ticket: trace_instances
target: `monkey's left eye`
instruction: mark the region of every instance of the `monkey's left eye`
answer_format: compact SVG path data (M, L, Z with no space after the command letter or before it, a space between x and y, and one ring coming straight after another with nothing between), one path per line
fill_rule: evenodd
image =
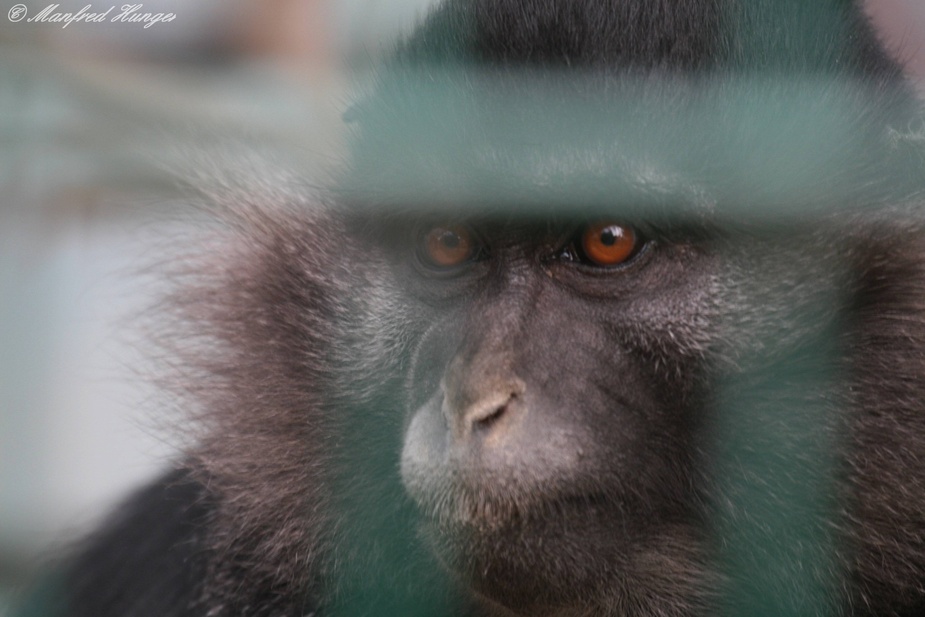
M628 261L638 253L641 243L632 227L609 221L599 221L584 227L575 243L579 258L592 265L603 267L620 265Z
M474 259L477 254L477 244L472 233L466 226L457 224L433 226L424 232L419 243L418 252L425 265L439 269L448 269L460 266Z

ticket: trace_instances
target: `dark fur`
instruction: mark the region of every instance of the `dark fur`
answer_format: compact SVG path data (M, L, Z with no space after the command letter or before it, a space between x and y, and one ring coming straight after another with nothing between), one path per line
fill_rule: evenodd
M297 180L249 163L226 170L208 193L224 217L215 242L189 265L174 303L184 387L199 435L182 472L142 496L74 562L64 587L67 615L505 615L558 616L765 614L918 615L925 610L925 237L916 215L924 186L918 103L855 5L837 0L638 0L450 0L434 11L399 49L374 91L351 114L358 128L350 165L328 197L305 191ZM402 451L404 436L438 391L461 407L493 387L514 389L512 409L528 405L531 433L499 459L482 458L448 468ZM552 258L562 230L603 213L649 226L656 243L642 266L601 277ZM491 260L456 278L432 280L410 266L416 220L448 216L439 206L465 207L491 251ZM124 579L124 595L109 596L110 586Z

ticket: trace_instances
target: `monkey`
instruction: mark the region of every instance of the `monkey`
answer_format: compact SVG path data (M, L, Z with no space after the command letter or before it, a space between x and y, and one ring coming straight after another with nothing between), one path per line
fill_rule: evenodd
M191 411L183 430L196 436L177 468L129 500L65 565L49 585L61 617L325 616L612 617L731 615L913 616L925 612L925 228L919 214L924 185L920 102L855 2L847 0L444 0L397 47L375 82L344 116L354 133L348 160L325 190L308 189L298 173L258 161L218 162L215 182L203 188L221 222L202 254L180 260L165 320L173 334L177 393Z

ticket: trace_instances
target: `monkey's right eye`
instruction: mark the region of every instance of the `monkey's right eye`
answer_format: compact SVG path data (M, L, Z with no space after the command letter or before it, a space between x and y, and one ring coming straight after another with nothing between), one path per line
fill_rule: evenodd
M424 265L437 269L451 269L463 265L477 257L477 244L472 233L466 226L458 224L434 226L424 231L419 241L418 254Z

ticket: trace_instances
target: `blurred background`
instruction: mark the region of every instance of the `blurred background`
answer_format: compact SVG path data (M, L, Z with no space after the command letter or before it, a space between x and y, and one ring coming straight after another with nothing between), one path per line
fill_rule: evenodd
M106 11L112 4L87 0L51 2L0 3L0 614L37 566L95 523L131 489L158 473L176 453L159 427L157 412L163 405L146 375L144 341L135 318L154 302L156 280L142 271L163 258L163 243L183 221L190 199L178 182L188 148L207 153L226 139L279 153L310 179L341 156L341 115L379 55L425 11L430 0L147 0L133 14L175 14L171 21L110 23L122 10L119 2L103 23L28 22L50 5L53 13Z
M0 9L0 614L39 564L91 526L133 487L156 474L177 453L158 428L158 394L145 378L144 335L132 320L155 299L157 285L143 267L162 259L159 248L189 212L189 200L170 169L182 169L185 145L206 153L231 139L281 153L312 181L343 156L343 112L381 55L426 12L429 0L148 0L129 11L126 22L111 23L124 6L86 0L59 2L6 0ZM920 83L925 83L925 3L920 0L867 0L867 6L883 38ZM88 13L112 10L101 23L28 22L41 14L76 13L89 3ZM131 22L148 12L157 23Z

